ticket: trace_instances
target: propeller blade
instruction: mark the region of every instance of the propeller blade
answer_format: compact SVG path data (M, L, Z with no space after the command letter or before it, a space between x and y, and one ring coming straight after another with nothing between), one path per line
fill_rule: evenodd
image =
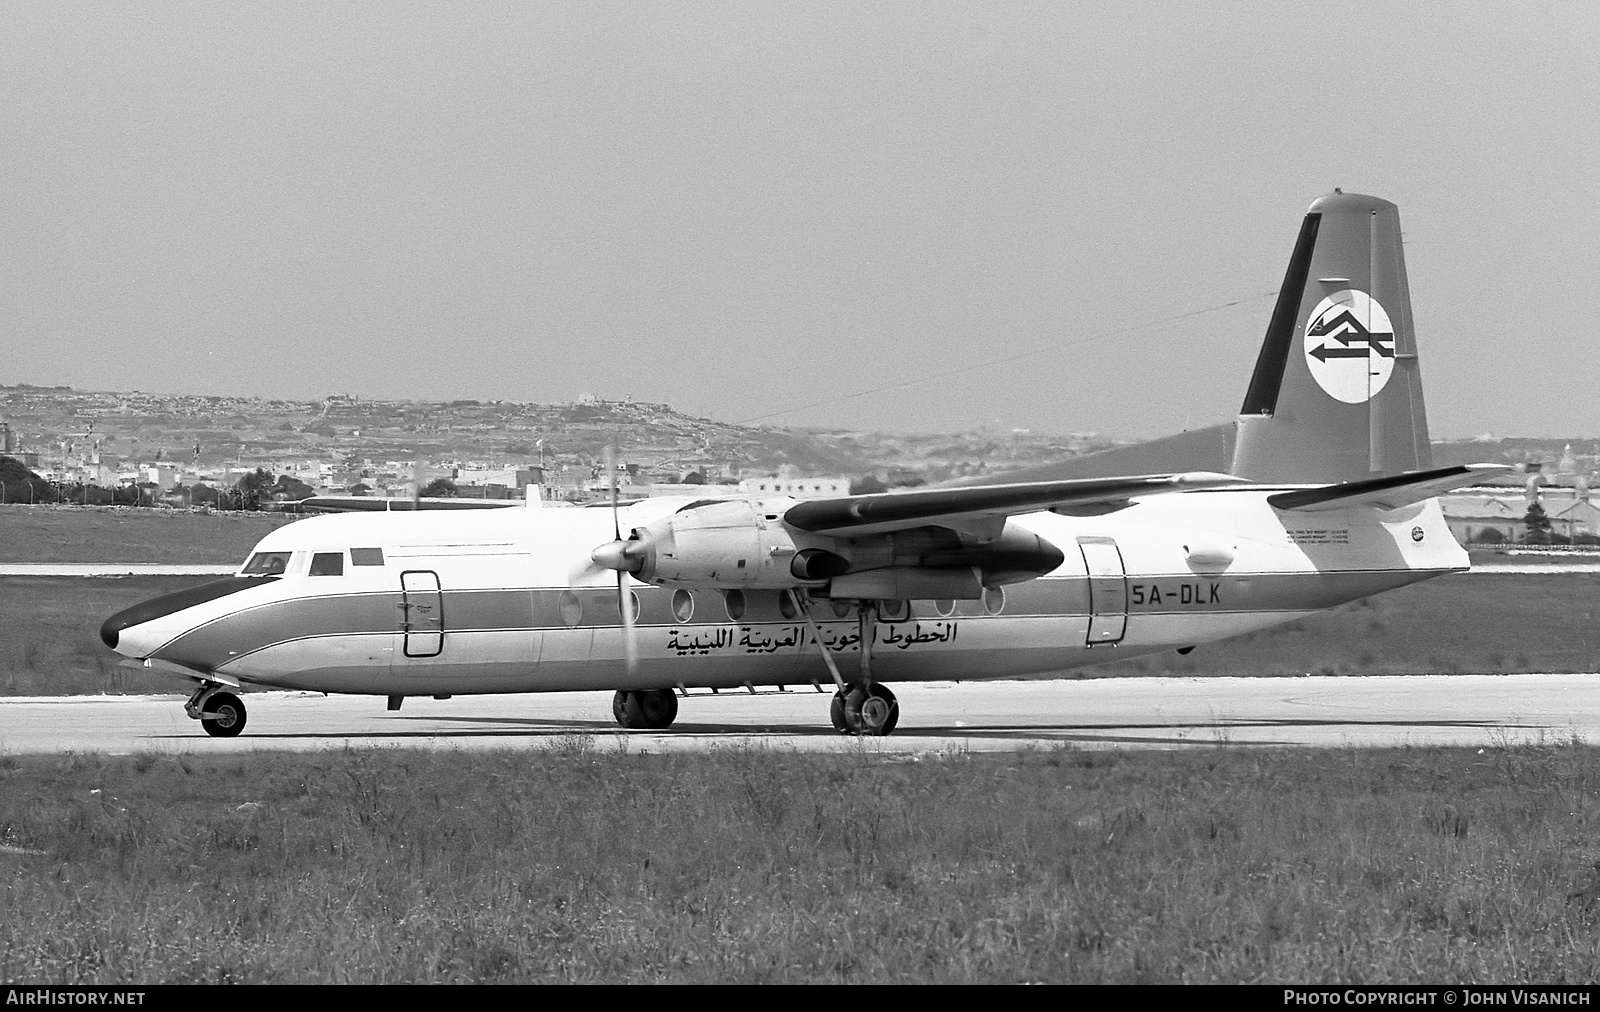
M636 623L631 592L626 589L626 574L619 570L617 574L618 596L618 606L622 621L624 660L627 673L632 676L636 671L638 664L638 651L636 637Z
M619 516L619 494L616 471L616 448L614 444L607 444L604 449L604 460L609 479L611 498L611 506L615 540L621 540Z

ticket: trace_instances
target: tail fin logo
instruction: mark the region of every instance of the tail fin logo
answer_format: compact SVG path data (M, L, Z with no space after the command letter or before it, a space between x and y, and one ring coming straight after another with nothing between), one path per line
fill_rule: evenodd
M1390 318L1382 306L1365 292L1347 288L1318 302L1306 325L1304 347L1307 364L1313 377L1322 389L1339 401L1356 404L1368 401L1383 389L1394 370L1395 338Z

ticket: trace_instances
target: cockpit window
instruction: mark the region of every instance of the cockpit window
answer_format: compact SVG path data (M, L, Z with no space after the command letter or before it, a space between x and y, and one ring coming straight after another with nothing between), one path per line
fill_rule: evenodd
M258 552L251 557L242 571L244 575L281 575L285 572L291 556L290 552Z
M343 575L344 565L344 552L339 552L314 553L309 570L309 576L338 576Z
M384 566L384 560L381 548L352 548L350 551L352 566Z

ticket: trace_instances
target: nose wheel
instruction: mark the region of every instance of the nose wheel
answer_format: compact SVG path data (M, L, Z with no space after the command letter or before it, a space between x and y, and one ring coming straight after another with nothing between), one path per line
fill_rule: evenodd
M209 736L229 738L237 736L242 732L246 724L246 710L241 698L229 692L216 692L204 699L200 708L202 726Z

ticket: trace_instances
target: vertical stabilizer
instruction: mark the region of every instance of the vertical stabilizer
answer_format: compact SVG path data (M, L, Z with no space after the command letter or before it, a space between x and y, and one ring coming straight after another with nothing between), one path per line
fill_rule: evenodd
M1314 201L1302 225L1240 415L1232 471L1239 476L1266 482L1316 483L1349 480L1431 467L1431 460L1397 206L1383 199L1337 191Z

